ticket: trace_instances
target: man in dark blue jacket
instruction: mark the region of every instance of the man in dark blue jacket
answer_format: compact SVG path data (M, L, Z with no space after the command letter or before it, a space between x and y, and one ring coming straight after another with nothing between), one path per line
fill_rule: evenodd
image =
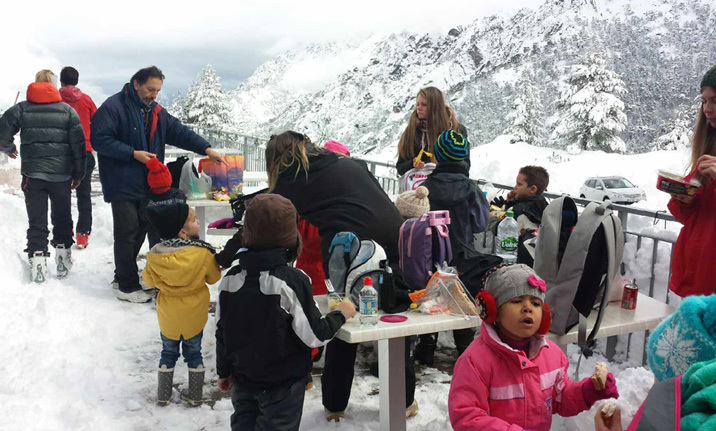
M107 99L97 111L91 122L91 141L98 154L99 172L105 201L111 203L114 225L114 243L115 277L113 286L118 288L116 294L119 299L134 302L149 302L152 295L143 291L139 281L136 259L146 236L148 221L144 212L148 191L146 162L152 158L164 159L165 144L169 144L207 156L217 163L226 163L221 155L212 149L207 141L183 125L155 102L165 77L155 65L138 71L120 92Z

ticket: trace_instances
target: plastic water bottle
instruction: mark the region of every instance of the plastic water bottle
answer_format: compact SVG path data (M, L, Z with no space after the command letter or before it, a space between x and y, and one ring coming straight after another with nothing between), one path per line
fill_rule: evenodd
M496 241L496 254L504 259L505 263L515 263L517 258L518 239L519 237L518 226L517 222L514 218L514 213L511 211L507 211L504 219L498 225Z
M359 293L360 311L360 320L361 324L373 325L377 323L378 319L377 313L378 311L378 296L377 292L373 286L373 280L369 277L364 277L363 287Z

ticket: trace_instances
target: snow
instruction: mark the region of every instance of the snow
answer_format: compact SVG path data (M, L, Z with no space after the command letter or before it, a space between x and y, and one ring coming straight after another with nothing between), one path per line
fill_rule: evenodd
M0 403L4 408L2 429L84 430L95 429L115 430L227 429L233 409L229 398L220 394L215 387L214 323L211 317L205 329L202 349L207 369L204 398L217 399L213 405L189 408L182 404L175 389L173 403L163 408L155 405L156 371L160 348L159 331L155 311L150 304L133 304L117 301L110 286L113 272L111 207L98 197L93 198L94 224L89 249L73 251L74 266L66 280L57 280L51 260L48 281L40 285L29 283L29 270L23 252L27 223L22 194L15 183L0 187L0 217L8 228L0 238L0 269L5 279L4 299L0 308L0 338L5 342L0 354L3 372L0 376ZM510 184L520 166L529 163L543 164L552 174L551 190L575 190L582 176L593 171L586 166L610 166L610 173L628 173L630 179L645 184L655 168L674 164L682 156L674 152L651 153L634 158L597 152L585 152L564 163L549 163L549 157L555 150L532 147L522 143L508 145L503 139L472 150L473 175ZM359 354L351 401L344 420L339 425L325 422L321 400L320 382L321 362L314 370L314 389L307 391L301 430L343 429L347 431L377 429L379 422L378 380L368 374L368 359L376 354L368 352ZM453 348L451 334L444 332L441 336L438 357L443 364L439 369L418 367L417 395L420 413L408 421L408 430L442 430L450 428L447 407ZM634 362L610 363L619 385L625 426L639 406L653 381L653 374ZM592 430L595 408L572 418L554 417L553 431ZM581 362L581 379L590 374L596 361L605 359L598 354ZM186 366L180 362L175 373L175 386L186 387ZM571 377L578 358L575 346L570 346ZM664 201L647 189L651 203ZM8 170L18 170L19 161L11 159ZM140 255L139 266L144 266L146 244ZM227 238L209 237L217 246ZM213 299L217 296L215 284L211 289Z

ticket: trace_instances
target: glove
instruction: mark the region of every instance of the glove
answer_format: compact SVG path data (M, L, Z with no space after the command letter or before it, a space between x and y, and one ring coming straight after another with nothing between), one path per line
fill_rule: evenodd
M233 218L224 218L215 221L209 224L207 228L216 229L227 229L236 227Z
M497 207L504 207L507 201L506 200L503 196L497 196L491 201L490 205L493 205Z
M582 393L585 403L590 407L598 400L613 398L618 399L619 395L617 388L615 379L612 373L608 373L604 390L596 390L592 382L591 377L585 378L582 382Z

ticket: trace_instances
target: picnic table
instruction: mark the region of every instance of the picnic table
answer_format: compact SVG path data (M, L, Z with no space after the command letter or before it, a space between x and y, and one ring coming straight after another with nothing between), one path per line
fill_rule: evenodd
M208 223L206 216L206 208L224 208L230 211L230 205L229 201L219 201L208 198L202 198L200 199L187 199L187 205L195 208L199 225L199 237L203 240L205 240L207 233L206 227ZM259 182L266 181L266 172L245 171L243 174L244 182ZM232 236L236 231L236 229L217 229L211 234L218 234ZM250 194L265 188L261 186L255 186L253 187L243 187L243 194Z
M409 318L405 321L398 323L387 323L379 320L376 325L361 325L358 316L347 321L337 332L336 337L348 343L358 343L378 341L379 369L380 431L402 431L406 430L405 407L405 363L404 359L405 337L415 335L480 326L480 319L476 316L466 317L447 314L430 315L414 311L401 313ZM623 310L618 302L609 303L605 312L597 338L601 338L634 332L653 329L663 320L674 312L674 308L666 304L639 293L636 310ZM550 333L546 337L564 349L566 345L577 341L577 326L566 334L561 336ZM325 295L314 296L323 315L327 312L327 303ZM589 319L589 327L591 328L597 313L592 313ZM385 314L379 311L379 315Z

